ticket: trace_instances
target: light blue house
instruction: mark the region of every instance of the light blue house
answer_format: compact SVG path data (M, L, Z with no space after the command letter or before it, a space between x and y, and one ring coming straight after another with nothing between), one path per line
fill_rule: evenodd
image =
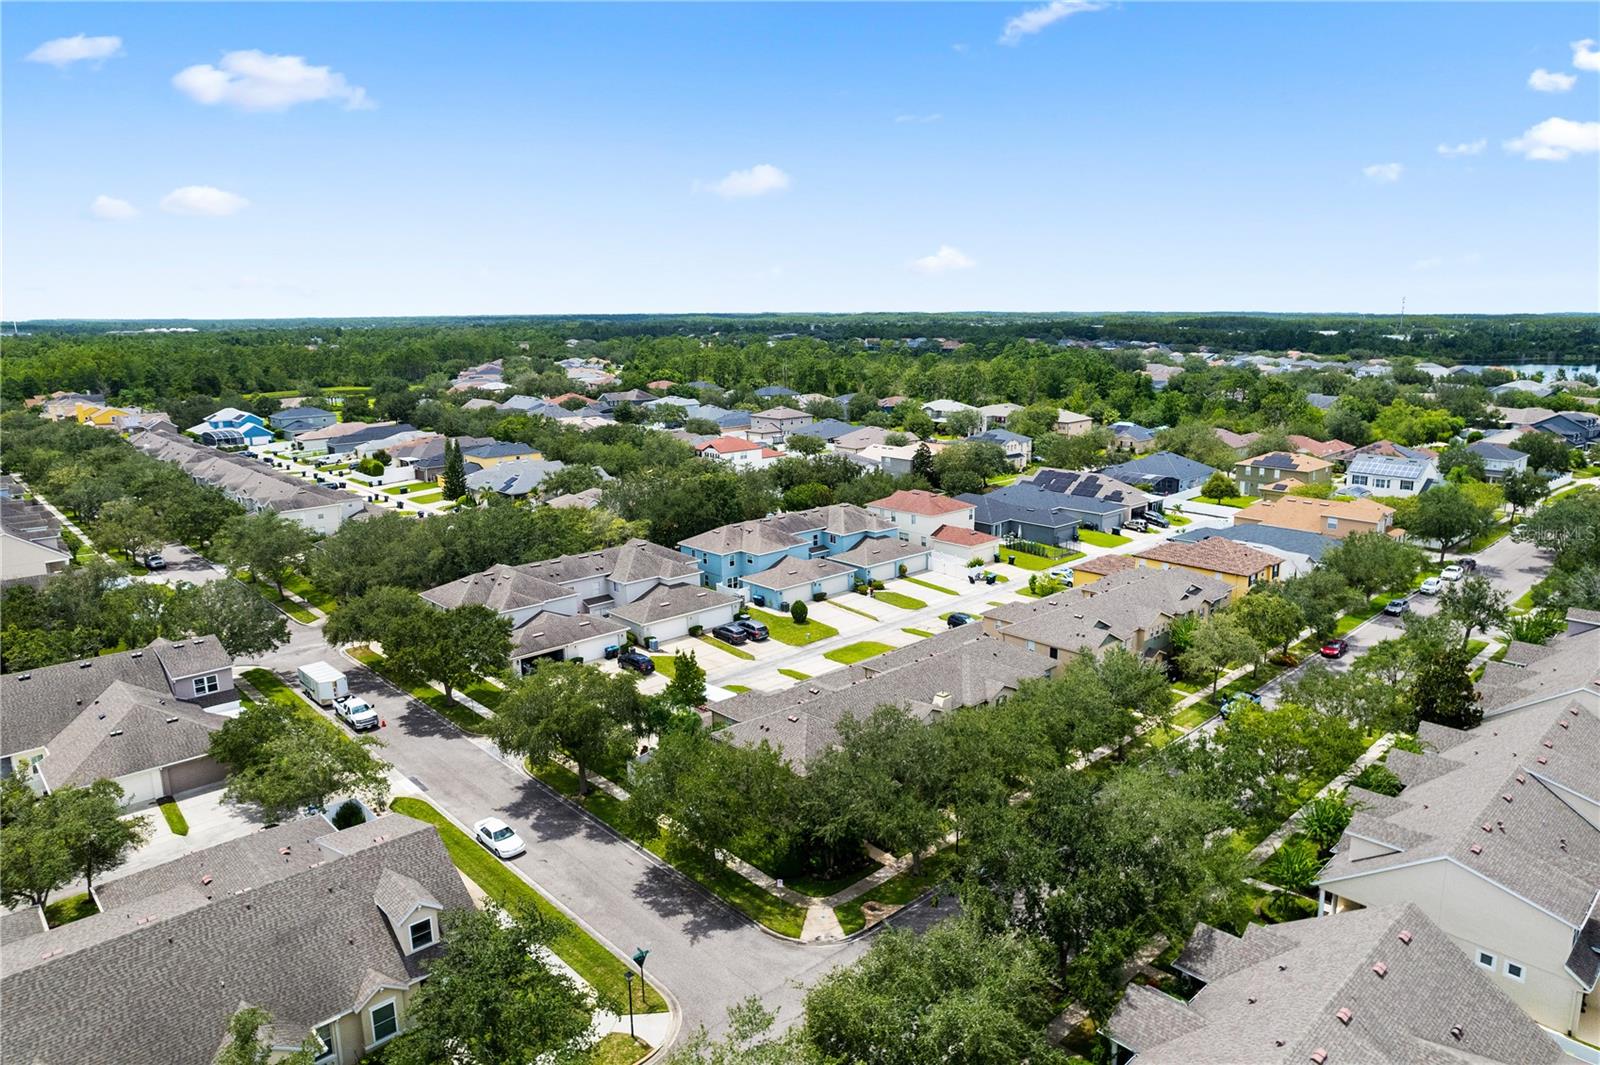
M200 423L189 428L188 432L198 437L208 446L221 447L254 446L272 441L275 437L273 430L268 428L263 418L253 413L233 408L224 408L215 412Z

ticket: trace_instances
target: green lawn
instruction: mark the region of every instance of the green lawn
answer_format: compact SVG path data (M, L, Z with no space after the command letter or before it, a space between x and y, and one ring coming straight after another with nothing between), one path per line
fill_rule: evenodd
M726 690L738 694L744 693L752 690L749 686L734 684L720 685Z
M874 621L881 620L878 616L856 607L847 605L840 601L836 600L829 600L833 605L838 608Z
M314 624L317 620L316 615L304 607L290 600L277 598L276 589L263 583L240 579L244 586L253 590L264 600L302 624ZM290 586L286 581L286 587Z
M611 1032L602 1037L590 1051L588 1057L589 1065L633 1065L649 1054L652 1048L647 1042L622 1032Z
M1002 561L1014 565L1019 568L1034 571L1042 571L1059 564L1064 560L1051 559L1024 551L1007 549L1002 548L1000 552Z
M955 595L959 593L947 588L916 577L907 577L903 579L910 583L938 592L949 595Z
M409 497L412 490L418 488L425 488L423 482L409 482L385 486L382 490L386 494Z
M1512 609L1517 611L1526 612L1533 609L1533 593L1531 589L1511 604Z
M1238 496L1217 498L1198 496L1194 499L1199 502L1225 506L1240 509L1247 507L1258 501L1259 497Z
M1509 522L1501 522L1477 535L1463 551L1464 553L1475 554L1484 550L1512 532L1514 526Z
M781 674L795 680L801 681L810 679L810 675L800 671L788 668L779 668L777 671Z
M914 873L908 870L888 880L851 902L836 908L834 912L845 934L853 934L866 926L863 903L876 902L888 905L905 905L915 900L954 872L961 860L958 847L951 847L937 853L923 862L920 870Z
M712 645L729 654L745 660L754 660L754 655L708 634L703 634L698 638Z
M651 655L650 658L655 665L656 671L669 679L675 678L675 655Z
M185 819L175 800L168 798L162 798L158 804L160 811L170 830L174 835L185 836L189 833L189 828Z
M44 911L48 927L53 928L99 913L98 908L87 893L80 893L58 899L47 904Z
M442 693L426 684L408 685L398 680L387 671L385 659L368 648L352 648L351 656L417 700L422 702L466 732L476 734L482 733L485 719L475 711L453 700L447 700Z
M1081 542L1100 547L1115 547L1131 543L1131 538L1120 534L1105 533L1098 530L1086 529L1079 529L1078 534Z
M1165 515L1171 525L1178 527L1185 526L1192 523L1192 519L1177 513L1168 511Z
M506 865L488 853L433 806L420 798L400 797L390 804L394 811L435 825L455 865L490 897L510 911L539 913L554 931L549 948L588 982L618 1002L627 1000L626 975L631 967L587 934ZM644 1012L665 1012L667 1005L653 989L642 1004L636 993L635 1009Z
M886 590L874 592L873 599L897 607L908 610L917 610L927 607L926 602L915 598Z
M1212 709L1203 702L1197 702L1181 710L1174 716L1172 725L1185 731L1191 730L1210 718L1213 714Z
M414 503L429 503L440 502L445 498L442 489L418 494L411 494L406 497Z
M838 630L822 622L809 619L803 624L796 624L787 612L781 613L767 611L748 606L747 611L752 619L759 621L766 625L772 638L792 646L799 646L838 635Z
M506 690L479 678L460 690L463 694L491 710L497 710L506 696Z
M325 614L330 614L338 605L334 597L318 589L305 576L294 572L285 582L285 588L308 602L314 607Z
M918 628L904 627L902 631L921 638L926 638L931 637L934 633Z
M1381 594L1373 598L1366 607L1343 615L1339 620L1335 629L1335 636L1345 636L1355 628L1378 615L1393 597L1387 594Z
M871 640L854 643L825 653L824 658L844 664L853 664L895 649L891 645Z
M263 698L280 706L298 713L309 712L306 703L285 683L275 674L266 669L258 667L246 671L242 676Z

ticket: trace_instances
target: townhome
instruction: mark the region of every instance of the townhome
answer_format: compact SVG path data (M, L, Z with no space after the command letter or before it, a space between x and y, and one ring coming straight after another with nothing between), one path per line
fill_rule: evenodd
M42 586L50 576L65 570L73 559L61 539L59 521L41 504L16 497L0 497L0 587L23 583L36 587Z
M259 415L229 407L214 412L203 421L189 428L187 432L199 438L203 444L213 447L252 447L270 442L275 439L275 434Z
M1062 408L1057 415L1055 430L1059 434L1067 436L1075 436L1085 434L1095 427L1093 418L1087 415L1079 414Z
M974 529L974 504L925 490L898 490L891 495L867 504L867 511L893 524L901 541L928 547L932 538L946 527L970 531Z
M303 433L318 429L322 429L337 423L339 417L333 412L310 406L297 406L283 409L272 415L270 421L271 427L292 437L297 437Z
M698 564L711 587L742 590L750 584L773 591L760 583L765 579L788 579L781 571L769 574L773 567L790 559L829 559L852 568L854 579L892 579L903 566L908 573L923 572L929 565L930 549L900 541L894 523L850 503L829 506L776 514L763 519L723 526L680 542L679 549Z
M1261 496L1266 488L1286 482L1315 485L1332 483L1333 463L1309 455L1284 452L1272 452L1244 460L1234 467L1233 474L1242 495Z
M773 443L780 442L793 430L812 424L814 420L810 414L789 407L777 406L752 415L750 427L750 435Z
M1343 914L1335 918L1248 925L1241 937L1202 923L1172 965L1203 988L1185 1000L1146 984L1131 983L1104 1030L1119 1052L1115 1060L1143 1065L1277 1065L1428 1062L1440 1065L1555 1065L1574 1062L1458 949L1420 907L1402 904Z
M1483 460L1486 479L1492 483L1501 481L1510 476L1518 475L1527 469L1528 455L1509 446L1484 440L1480 440L1468 445L1468 450Z
M94 886L99 913L57 928L7 921L7 949L0 957L0 991L11 1019L6 1028L7 1060L82 1065L160 1062L164 1065L211 1065L227 1035L229 1020L246 1004L263 1008L273 1018L268 1033L275 1054L290 1052L314 1036L318 1065L355 1065L405 1029L408 1002L447 940L447 913L473 904L433 825L391 813L339 832L320 816L289 822Z
M1337 539L1364 532L1382 532L1397 536L1400 531L1393 529L1394 509L1371 500L1318 499L1293 496L1283 496L1278 498L1268 499L1238 511L1234 517L1235 525L1264 525L1317 533Z
M1502 660L1487 662L1477 687L1485 719L1542 707L1562 707L1573 701L1600 715L1600 631L1600 611L1569 609L1566 615L1567 631L1550 639L1544 646L1511 641Z
M1178 569L1219 581L1230 587L1232 601L1237 601L1258 584L1279 579L1284 559L1275 554L1224 538L1210 537L1193 541L1167 541L1134 553L1129 557L1141 565L1161 569Z
M1218 472L1215 468L1169 451L1159 451L1130 461L1103 468L1100 472L1103 476L1131 485L1156 496L1167 496L1200 488L1210 476Z
M1412 496L1420 494L1442 480L1436 461L1418 454L1412 455L1356 454L1347 467L1345 480L1347 484L1364 488L1379 496Z
M226 773L209 755L209 737L240 704L231 674L232 660L214 635L173 642L159 639L145 648L0 675L0 775L18 777L40 792L109 778L123 787L129 807L146 806L160 797L216 785Z
M1350 792L1359 805L1339 845L1318 879L1324 913L1411 903L1426 914L1493 983L1544 1028L1593 1043L1600 1042L1600 1004L1593 997L1600 961L1600 771L1600 718L1592 707L1570 699L1497 714L1469 732L1424 723L1417 734L1426 754L1391 749L1386 762L1404 786L1395 798L1353 787Z
M1031 438L1002 428L996 428L979 433L968 438L969 442L993 444L1004 452L1006 459L1014 468L1021 469L1031 464L1033 451L1033 442Z
M1223 582L1174 570L1135 567L1104 576L1085 587L1074 587L1042 599L1005 605L984 613L983 630L1007 643L1058 662L1056 671L1082 653L1099 654L1112 647L1121 647L1144 658L1161 658L1170 645L1167 631L1174 620L1184 617L1203 618L1230 603L1231 589Z

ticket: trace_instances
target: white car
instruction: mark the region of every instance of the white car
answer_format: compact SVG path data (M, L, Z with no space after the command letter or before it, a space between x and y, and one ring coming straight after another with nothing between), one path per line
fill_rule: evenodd
M379 715L370 705L358 696L348 695L334 699L333 709L336 717L344 721L355 731L365 731L377 729L380 724Z
M1457 582L1463 579L1464 575L1464 569L1459 565L1453 564L1444 568L1440 575L1445 581L1453 582Z
M502 820L492 817L481 820L474 825L474 838L487 849L501 859L510 859L526 852L526 847L522 839Z
M1443 582L1437 577L1427 577L1418 588L1421 593L1429 595L1435 595L1439 593L1443 586Z

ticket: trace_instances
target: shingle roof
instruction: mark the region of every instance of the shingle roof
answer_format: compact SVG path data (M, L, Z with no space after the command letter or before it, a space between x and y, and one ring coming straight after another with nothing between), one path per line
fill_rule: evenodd
M1105 576L1137 568L1137 564L1128 555L1109 553L1088 559L1071 567L1074 573L1087 573Z
M1283 562L1281 557L1223 538L1213 537L1193 542L1168 541L1137 552L1135 557L1243 576L1254 576Z
M757 413L753 417L774 420L791 420L797 418L810 418L805 412L782 406L778 406Z
M1135 486L1142 481L1172 476L1180 480L1202 482L1212 474L1219 471L1214 468L1181 455L1166 451L1160 451L1131 461L1106 467L1100 471L1104 476Z
M849 423L837 419L827 418L802 427L790 430L789 436L812 436L828 441L834 441L851 433L857 428Z
M746 575L743 579L745 583L772 590L782 590L811 583L829 577L852 572L850 566L824 558L800 558L785 556L772 566L760 572Z
M895 528L891 522L853 504L834 504L829 506L780 513L755 521L732 523L681 541L678 546L716 554L741 553L760 554L791 548L810 541L810 533L823 530L840 536L863 532L885 532Z
M1260 437L1259 433L1252 432L1245 434L1239 434L1223 427L1215 427L1212 432L1222 443L1231 448L1241 448L1246 447Z
M1548 653L1520 668L1501 662L1488 662L1478 687L1485 714L1490 715L1532 700L1580 690L1600 694L1600 629L1591 629L1555 638L1546 646Z
M374 973L387 986L405 986L418 978L438 947L405 956L376 900L386 872L398 873L448 908L468 908L472 904L433 827L398 815L388 815L335 834L320 818L271 828L99 886L103 912L36 936L0 957L7 1012L28 1022L7 1025L7 1059L51 1065L121 1065L128 1062L161 1062L165 1065L209 1065L240 1000L264 1007L285 1030L300 1030L355 1008Z
M219 729L224 721L172 696L164 687L159 692L117 681L84 707L74 720L48 742L48 752L38 768L50 789L88 784L203 757L208 753L212 734Z
M423 599L445 610L467 605L481 605L498 612L509 612L525 608L530 605L573 596L573 592L560 584L532 575L519 568L502 564L483 571L419 593Z
M565 468L565 464L555 460L531 459L515 459L475 470L466 474L466 485L473 490L488 490L504 495L524 495L535 490L548 477Z
M1305 473L1313 473L1332 468L1332 464L1315 456L1285 452L1273 452L1244 460L1238 464L1246 468L1280 471L1293 471Z
M1333 517L1348 520L1380 524L1393 513L1393 509L1372 500L1361 499L1353 500L1318 499L1306 497L1284 496L1263 500L1236 515L1235 522L1247 524L1269 524L1308 531L1320 530L1324 527L1326 518Z
M996 622L999 632L1021 640L1034 640L1045 645L1074 651L1097 650L1112 642L1124 642L1138 630L1154 632L1172 619L1222 605L1231 597L1229 586L1218 580L1181 571L1140 567L1113 574L1079 588L1068 589L1043 599L1010 604L989 611L983 616Z
M1337 540L1318 533L1261 524L1248 524L1222 528L1202 528L1186 530L1173 537L1174 542L1191 543L1218 537L1245 543L1261 545L1266 548L1288 553L1304 555L1314 561L1320 561L1324 552L1338 544Z
M867 507L928 516L937 516L963 512L973 509L974 504L926 490L908 490L902 489L867 504Z
M948 524L939 527L932 535L933 539L956 545L974 547L996 543L1001 539L996 535Z
M1002 428L994 428L975 434L967 439L973 441L997 444L1002 446L1007 443L1031 443L1030 437Z
M541 654L585 640L605 636L613 636L626 631L626 625L597 614L566 615L550 611L541 611L512 631L512 658L516 659Z
M959 500L974 504L974 521L980 525L996 526L1009 521L1021 522L1048 528L1061 528L1076 525L1084 514L1099 515L1126 510L1130 504L1087 496L1078 496L1044 490L1026 482L1017 482L984 494L968 493L957 496Z
M1528 458L1525 453L1504 445L1484 440L1479 440L1468 445L1468 450L1488 460L1503 461L1514 461Z
M1089 499L1107 501L1121 507L1133 507L1147 504L1150 498L1142 491L1103 472L1068 470L1047 467L1039 470L1028 480L1020 483L1072 498L1074 502Z
M863 568L926 554L928 549L903 542L896 538L867 538L850 550L831 556L834 561L851 566Z
M743 601L741 596L689 584L658 587L631 602L614 606L611 610L611 616L636 624L646 624Z

